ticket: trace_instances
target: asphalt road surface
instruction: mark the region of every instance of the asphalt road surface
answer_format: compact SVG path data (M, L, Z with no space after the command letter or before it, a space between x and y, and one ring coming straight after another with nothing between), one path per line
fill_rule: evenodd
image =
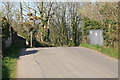
M18 60L17 67L17 78L117 78L118 76L118 60L105 55L100 53L99 52L84 48L80 47L48 47L44 48L31 48L23 49L21 52L20 56Z

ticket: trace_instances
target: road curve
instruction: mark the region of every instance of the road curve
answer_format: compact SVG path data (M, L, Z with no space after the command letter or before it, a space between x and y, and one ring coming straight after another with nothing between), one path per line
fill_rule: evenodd
M118 78L118 60L102 54L98 52L88 49L80 47L47 47L45 48L27 48L22 50L20 56L18 60L17 67L17 78Z

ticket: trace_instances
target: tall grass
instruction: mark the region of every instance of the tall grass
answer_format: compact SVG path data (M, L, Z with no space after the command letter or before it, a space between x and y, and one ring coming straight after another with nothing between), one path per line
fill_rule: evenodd
M5 78L16 78L16 65L18 56L20 51L22 47L17 45L12 46L14 45L10 46L12 47L7 48L3 58L2 59L2 76L3 80Z
M112 57L118 59L118 49L116 48L111 48L103 46L97 45L92 45L83 43L81 44L80 45L80 46L88 48L93 49L100 52L104 54Z

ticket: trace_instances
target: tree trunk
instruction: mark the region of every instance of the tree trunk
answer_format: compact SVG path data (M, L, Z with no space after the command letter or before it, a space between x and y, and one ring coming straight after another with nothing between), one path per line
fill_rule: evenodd
M29 33L31 33L31 37L30 46L32 49L32 31Z
M42 19L41 21L41 32L40 30L41 34L40 38L41 36L41 39L42 43L43 41L44 36L42 35L44 35L43 32L44 24ZM43 1L40 6L40 16L43 20Z
M47 41L49 41L50 30L49 29L49 18L48 20L47 31Z

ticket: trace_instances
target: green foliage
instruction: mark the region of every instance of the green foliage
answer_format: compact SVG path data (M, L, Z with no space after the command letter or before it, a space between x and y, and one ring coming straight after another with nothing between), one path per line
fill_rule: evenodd
M2 22L1 20L2 24L2 48L4 53L5 49L5 42L8 38L10 35L9 27L10 25L8 23L6 18L4 17L2 17Z
M89 34L89 30L94 30L101 29L102 28L101 24L97 21L93 20L88 19L90 18L84 17L82 20L82 24L81 28L82 32L82 43L87 43L87 35Z
M9 32L10 34L9 29L9 25L6 18L4 16L2 19L2 36L3 40L7 40L8 36L9 38Z
M116 21L108 20L103 20L103 22L101 25L98 21L90 20L90 19L85 17L85 18L82 19L83 23L82 24L82 36L83 40L82 38L83 42L84 43L88 43L84 41L87 41L87 35L89 34L89 30L94 29L92 30L96 30L99 29L103 31L104 42L104 46L114 47L118 47L118 41L119 43L118 36L118 31L119 33L118 28L118 23Z
M33 46L36 47L55 47L55 45L54 45L50 42L39 42L35 40L34 41Z
M21 33L21 36L24 36L27 42L28 41L29 43L30 39L30 34L29 34L25 32L26 33Z
M72 14L70 21L71 22L67 22L70 20L67 20L66 15L67 12L65 8L63 8L62 12L61 10L61 15L57 15L55 20L54 18L53 21L51 19L50 34L50 38L53 43L57 46L78 46L80 42L80 34L81 36L80 31L80 25L81 17L77 12L76 10L72 11L74 12L69 14Z
M91 20L88 18L84 18L83 20L84 26L83 24L84 35L88 35L89 34L89 30L93 29L94 30L101 29L100 23L97 21Z
M119 43L118 36L118 31L119 33L118 28L118 23L114 21L110 20L105 20L102 26L104 27L102 28L103 30L104 44L105 46L114 47L118 47L118 41Z
M103 46L95 45L84 44L80 44L80 46L88 48L93 49L107 55L112 57L118 59L118 48L108 48Z
M73 13L72 24L72 45L74 46L78 46L80 42L80 33L79 35L80 31L80 26L79 28L80 24L79 26L81 19L81 17L78 13L77 15L77 11Z
M8 78L16 78L16 65L19 51L21 50L21 46L15 45L14 46L12 45L11 47L7 48L5 53L7 54L3 57L2 62L2 77L3 79ZM8 53L9 53L9 54L8 55Z
M0 17L2 13L3 12L0 12Z

